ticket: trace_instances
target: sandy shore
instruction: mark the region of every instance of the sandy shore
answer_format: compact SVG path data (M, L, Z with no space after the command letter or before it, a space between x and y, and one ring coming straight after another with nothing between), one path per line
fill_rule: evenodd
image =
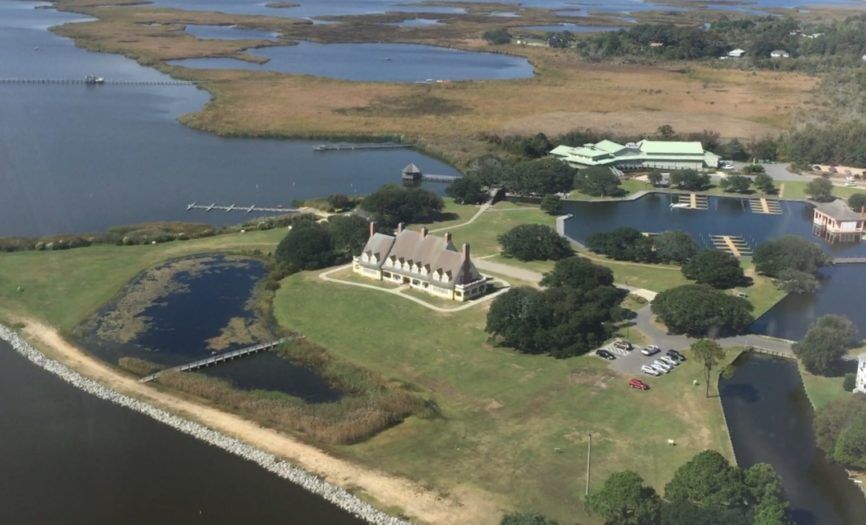
M378 502L378 506L397 510L415 522L437 524L496 523L502 512L493 502L495 498L475 490L465 490L445 496L411 481L328 455L323 451L287 435L201 403L156 390L120 373L67 341L54 329L33 319L15 319L24 326L20 334L47 355L81 374L121 393L151 404L177 415L199 423L291 462L331 483L347 489L364 498Z

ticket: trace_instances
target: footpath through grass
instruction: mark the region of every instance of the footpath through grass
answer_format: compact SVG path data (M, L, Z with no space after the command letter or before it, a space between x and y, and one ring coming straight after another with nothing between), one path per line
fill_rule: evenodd
M314 272L286 278L275 299L275 315L282 326L303 332L309 340L324 346L335 356L394 379L415 385L439 405L443 417L435 419L412 419L361 444L337 448L337 452L452 493L474 486L495 493L502 508L537 509L565 522L593 522L582 511L587 434L593 432L593 487L598 487L610 473L629 468L637 471L660 490L677 467L698 451L711 447L731 455L718 399L705 399L700 367L693 359L668 377L652 380L653 391L640 392L627 388L626 377L609 372L606 362L592 356L558 360L543 356L530 356L488 345L484 330L486 307L442 315L388 294L320 281ZM667 445L668 438L677 440L677 447ZM694 387L691 379L699 379L702 385ZM498 522L499 516L490 516L490 523Z

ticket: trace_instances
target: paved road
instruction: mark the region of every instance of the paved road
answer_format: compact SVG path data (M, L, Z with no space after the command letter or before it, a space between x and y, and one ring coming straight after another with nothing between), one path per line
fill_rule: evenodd
M681 350L688 347L698 339L687 336L670 334L665 330L654 323L650 306L648 305L637 312L637 316L635 320L635 326L648 337L651 342L665 349L671 348ZM719 344L725 347L740 346L751 346L783 354L793 355L792 342L754 334L741 335L715 339Z

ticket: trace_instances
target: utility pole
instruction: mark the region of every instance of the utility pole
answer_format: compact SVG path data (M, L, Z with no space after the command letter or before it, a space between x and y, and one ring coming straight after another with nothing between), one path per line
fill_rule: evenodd
M588 433L589 440L588 442L587 461L586 480L585 495L588 495L589 491L590 477L591 451L591 432Z

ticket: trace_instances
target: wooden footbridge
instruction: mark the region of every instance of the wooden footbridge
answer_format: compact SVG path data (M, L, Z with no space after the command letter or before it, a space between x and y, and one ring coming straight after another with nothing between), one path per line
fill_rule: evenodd
M390 143L385 143L381 144L324 144L313 146L314 151L319 152L357 151L372 150L383 150L406 149L410 149L412 146L406 144Z
M833 261L834 264L862 264L866 263L866 257L844 257L842 258L835 258Z
M215 211L231 212L235 211L249 213L257 212L266 213L301 213L299 209L294 208L276 207L267 207L257 206L254 204L249 206L232 204L228 205L220 205L215 203L207 204L199 204L194 202L187 205L187 211L200 210L207 212Z
M190 81L174 80L155 80L151 81L143 80L117 80L105 79L98 82L86 79L32 79L10 78L0 78L0 85L76 85L99 86L103 85L122 86L190 86L196 84Z
M221 363L272 349L288 341L298 339L299 336L281 338L275 341L259 344L228 352L214 355L207 358L177 366L161 370L141 378L140 383L147 383L153 381L163 374L170 372L176 372L193 371L203 368L217 365Z

